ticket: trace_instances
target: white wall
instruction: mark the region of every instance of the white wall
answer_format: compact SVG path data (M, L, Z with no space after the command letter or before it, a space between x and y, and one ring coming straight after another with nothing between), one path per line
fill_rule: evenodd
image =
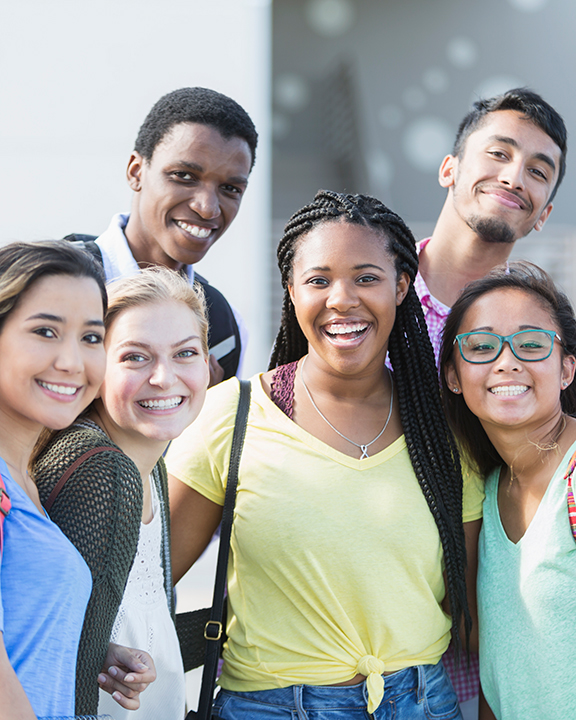
M139 126L153 103L163 94L178 87L197 85L210 87L233 97L250 113L260 134L257 162L240 213L231 228L198 269L220 288L242 313L251 333L245 374L264 368L271 342L267 332L268 283L262 281L269 241L270 150L269 89L271 30L271 0L113 0L4 0L0 8L0 242L57 238L71 232L101 233L114 213L129 209L130 195L123 173Z

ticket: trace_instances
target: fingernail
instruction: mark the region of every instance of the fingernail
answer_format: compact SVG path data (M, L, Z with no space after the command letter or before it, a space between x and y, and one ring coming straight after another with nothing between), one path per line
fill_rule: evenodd
M139 670L144 671L148 670L149 668L145 664L141 663L139 663L138 668Z
M103 684L105 684L106 680L106 676L102 674L101 673L98 677L98 683Z
M117 700L115 701L119 701L122 699L122 695L118 692L114 692L112 695L113 699Z
M135 681L135 679L133 675L127 675L124 679L125 682L130 683Z
M109 674L113 676L114 677L116 677L118 670L113 666L111 666L108 670Z

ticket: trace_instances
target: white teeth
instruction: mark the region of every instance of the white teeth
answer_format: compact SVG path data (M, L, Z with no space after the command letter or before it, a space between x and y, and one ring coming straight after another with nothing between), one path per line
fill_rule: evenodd
M145 408L152 409L168 409L176 407L182 403L183 399L180 395L180 397L168 398L170 399L152 400L138 401L141 406Z
M211 234L212 230L211 228L205 228L193 225L190 225L181 221L177 221L177 225L184 230L194 236L203 239L207 238Z
M38 380L38 384L47 389L53 392L64 395L69 396L76 394L79 389L80 388L68 386L62 386L44 382Z
M338 324L328 325L325 329L327 333L337 335L341 335L353 333L360 332L364 330L368 327L368 323L343 324L339 323Z
M528 390L528 386L522 385L517 385L513 386L501 386L490 388L490 392L497 395L513 396L522 394Z

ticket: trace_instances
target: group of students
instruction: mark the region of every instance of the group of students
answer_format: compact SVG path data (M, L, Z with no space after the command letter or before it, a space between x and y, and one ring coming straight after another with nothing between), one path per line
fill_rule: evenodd
M571 477L576 461L576 321L572 306L543 271L527 263L505 263L467 286L453 304L444 330L439 372L417 288L420 247L401 218L373 197L320 190L312 202L291 216L277 250L284 293L282 320L267 371L252 378L250 409L240 468L228 573L228 615L224 662L212 715L226 720L314 718L460 718L461 709L441 659L450 644L462 668L479 643L483 693L480 718L566 718L572 715L571 624L576 604L570 591L576 579L576 510ZM175 631L172 588L206 548L221 519L239 390L236 377L216 385L205 398L211 372L203 294L189 284L190 275L156 267L106 286L99 264L86 250L61 242L7 245L0 252L0 471L11 506L4 521L0 584L0 693L5 717L22 719L106 713L115 718L141 717L179 719L185 714L184 675Z

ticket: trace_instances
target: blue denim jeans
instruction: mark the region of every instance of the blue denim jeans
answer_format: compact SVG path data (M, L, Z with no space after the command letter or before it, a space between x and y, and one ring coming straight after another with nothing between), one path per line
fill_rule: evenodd
M423 665L408 668L386 676L383 700L372 716L367 712L367 694L365 682L354 686L321 686L297 685L278 689L246 692L220 691L215 700L213 717L228 720L364 720L371 718L378 720L450 720L462 718L455 693L441 662L436 665Z

